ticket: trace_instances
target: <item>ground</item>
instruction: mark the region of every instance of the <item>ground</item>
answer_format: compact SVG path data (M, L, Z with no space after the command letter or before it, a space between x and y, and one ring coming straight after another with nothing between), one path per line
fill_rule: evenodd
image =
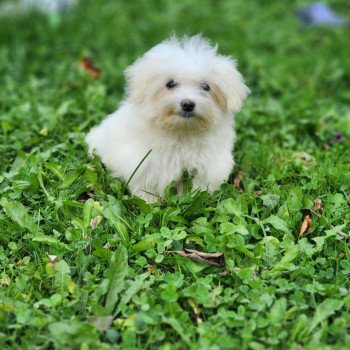
M350 254L349 250L350 154L350 50L348 28L303 27L295 14L307 1L284 2L280 1L200 0L81 1L74 11L63 16L24 14L15 18L0 16L0 168L0 349L350 349ZM188 193L178 197L172 188L167 190L166 202L152 205L130 196L121 181L112 178L97 160L88 158L83 140L85 133L118 105L123 95L123 70L139 55L175 31L179 35L201 32L219 45L221 53L235 56L252 92L243 110L236 116L237 140L235 152L236 165L229 182L211 197L208 193ZM207 253L223 253L225 257L213 257L213 265L192 260L185 248ZM328 1L340 13L349 14L349 4L346 0ZM102 73L82 68L80 62L85 57L91 58Z

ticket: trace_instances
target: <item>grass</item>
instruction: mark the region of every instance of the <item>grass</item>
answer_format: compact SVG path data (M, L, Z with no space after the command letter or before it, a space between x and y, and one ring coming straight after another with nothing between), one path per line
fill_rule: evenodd
M193 1L149 0L129 1L90 1L80 1L76 10L62 18L33 15L0 18L0 167L0 345L1 349L292 349L350 349L350 255L349 250L350 190L350 50L348 28L314 28L303 31L294 13L307 2L211 0ZM174 31L181 35L201 32L219 44L221 53L235 55L252 93L243 110L236 118L238 140L235 152L236 165L231 180L211 197L208 193L187 193L179 197L172 188L168 189L165 203L151 206L124 191L125 184L109 175L97 159L88 159L83 141L85 133L116 107L123 94L123 70L138 56ZM173 251L189 248L208 253L223 252L227 269L192 260ZM80 68L78 62L84 56L90 56L103 73L101 78L93 79ZM346 0L330 1L338 12L349 13L349 4ZM312 218L312 226L299 238L302 221L307 214ZM231 183L238 174L241 178L240 190ZM314 206L315 199L321 199L323 211Z

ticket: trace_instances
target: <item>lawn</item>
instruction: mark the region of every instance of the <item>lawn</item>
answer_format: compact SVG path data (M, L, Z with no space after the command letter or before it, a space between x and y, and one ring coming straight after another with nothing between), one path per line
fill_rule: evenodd
M295 14L308 1L172 0L101 1L84 0L71 12L61 17L29 14L14 17L0 16L0 349L182 349L350 349L350 248L350 60L349 27L317 27L305 29ZM178 194L169 186L165 202L150 205L127 193L125 183L111 177L98 160L87 157L84 135L106 115L115 110L123 95L123 70L141 54L175 31L179 35L202 33L218 44L220 52L237 58L240 69L252 91L243 110L236 116L237 140L235 151L236 166L229 182L212 196L205 192ZM103 75L94 78L78 63L85 57L91 58ZM328 1L339 13L350 14L348 0ZM184 248L211 254L204 263Z

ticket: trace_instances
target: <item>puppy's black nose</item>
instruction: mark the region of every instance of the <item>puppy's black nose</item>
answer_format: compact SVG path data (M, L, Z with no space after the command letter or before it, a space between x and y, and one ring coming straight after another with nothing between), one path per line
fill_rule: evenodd
M193 112L195 108L195 103L193 101L189 100L183 100L181 103L181 107L184 112Z

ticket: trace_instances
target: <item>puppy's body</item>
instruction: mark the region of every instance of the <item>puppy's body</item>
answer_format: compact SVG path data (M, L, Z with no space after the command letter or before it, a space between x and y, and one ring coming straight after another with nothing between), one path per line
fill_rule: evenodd
M126 72L128 82L127 97L116 112L110 115L98 126L91 130L86 139L91 153L94 148L104 164L118 177L128 180L147 153L151 151L131 179L129 187L132 193L151 201L155 199L150 193L156 196L163 196L165 187L174 180L181 188L180 181L185 170L193 175L193 187L205 190L214 191L227 179L233 166L232 150L234 142L233 113L239 110L249 90L244 84L241 76L235 68L235 63L229 58L217 55L216 50L198 35L181 41L173 38L156 46L133 64Z
M157 195L162 195L166 186L172 181L179 182L184 172L187 171L194 176L193 186L195 187L212 191L218 188L222 182L228 178L233 165L232 151L234 135L231 116L227 116L225 121L213 130L194 133L190 132L175 133L164 130L150 130L137 120L142 111L136 106L124 103L119 110L110 115L99 127L93 129L87 136L87 143L97 150L103 163L112 171L115 176L128 180L141 161L151 149L151 152L143 162L132 178L129 184L132 193L144 198L148 196L144 191Z

